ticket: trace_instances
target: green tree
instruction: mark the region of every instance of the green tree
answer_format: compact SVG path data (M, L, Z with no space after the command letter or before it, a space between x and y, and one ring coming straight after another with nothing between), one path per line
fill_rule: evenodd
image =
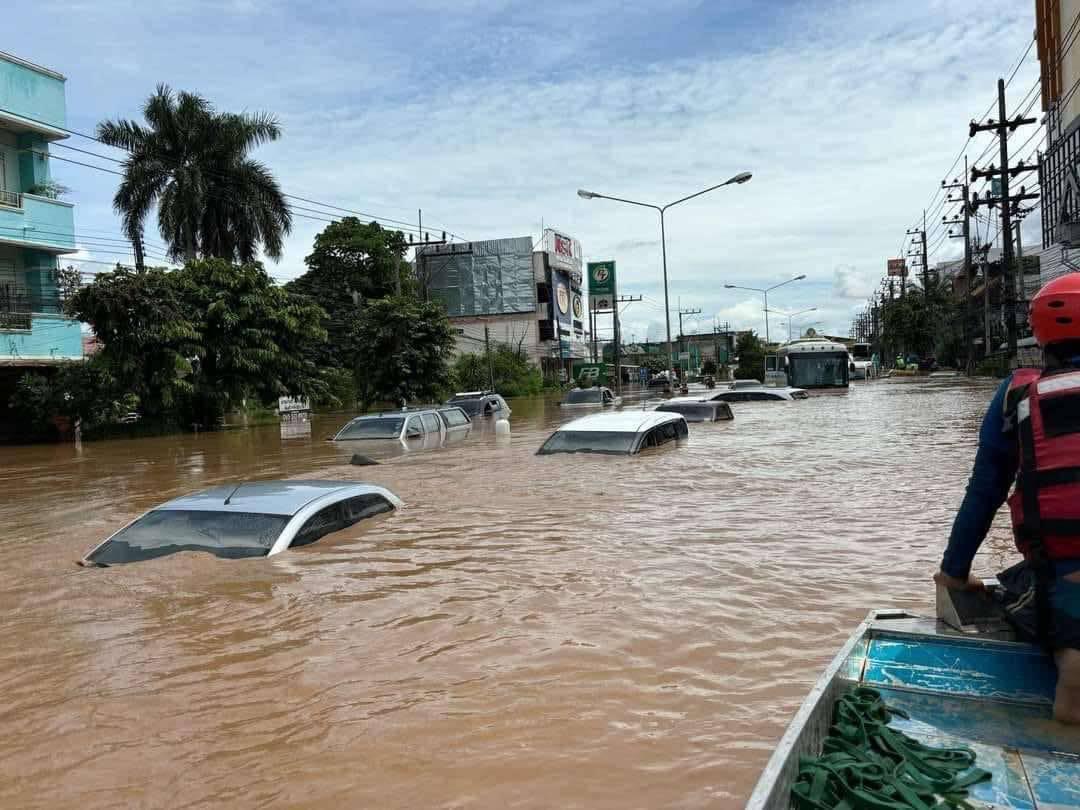
M665 361L662 353L660 354L651 354L645 355L641 361L641 365L647 369L653 375L661 373L668 370L668 365Z
M266 166L248 157L250 149L281 136L278 122L268 113L240 114L217 112L207 100L190 92L175 93L162 83L142 107L146 125L125 119L100 123L96 135L102 142L129 152L123 166L123 177L114 199L114 208L121 214L128 239L141 239L145 219L156 205L159 231L174 259L191 261L198 257L215 257L243 263L253 262L260 248L274 260L281 257L283 238L291 230L291 214L282 191Z
M192 377L197 410L204 424L239 405L240 400L252 396L264 404L286 394L320 397L327 388L311 358L314 348L326 341L321 308L274 285L260 264L233 265L220 259L194 261L169 276L193 318L202 315L197 324L199 348Z
M450 376L448 361L454 345L454 335L444 311L438 304L418 301L410 296L402 295L373 300L349 316L346 323L343 353L355 375L359 400L364 408L377 401L400 402L416 402L436 399L449 388Z
M22 375L9 402L17 423L32 437L42 437L51 432L51 419L57 416L67 417L73 424L79 420L85 431L116 422L125 413L135 410L139 404L135 395L122 391L104 358L98 355L81 362L65 363L50 373L32 372Z
M717 374L717 363L712 359L710 358L703 361L701 369L701 374L709 376Z
M505 396L511 397L537 394L543 390L543 378L539 369L528 362L524 354L507 344L494 344L490 350L490 358L481 353L468 353L458 356L453 365L453 379L459 390L485 390L491 387L491 380L494 379L494 390Z
M765 351L761 339L750 330L739 335L736 350L738 358L738 365L733 376L737 379L749 379L764 380L764 361Z
M202 352L198 313L192 312L174 279L162 269L151 268L141 272L118 267L115 271L98 275L92 283L81 288L71 299L69 309L73 316L90 325L102 344L101 354L120 387L135 394L139 398L142 410L149 416L162 418L177 411L192 392L192 360Z

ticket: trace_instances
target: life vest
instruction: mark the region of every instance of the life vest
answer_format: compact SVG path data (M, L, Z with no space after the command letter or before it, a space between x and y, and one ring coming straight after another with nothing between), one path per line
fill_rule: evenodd
M1019 444L1019 466L1015 489L1008 499L1016 543L1020 551L1037 562L1080 558L1080 369L1068 368L1051 372L1024 368L1013 373L1006 400L1006 427L1015 430Z

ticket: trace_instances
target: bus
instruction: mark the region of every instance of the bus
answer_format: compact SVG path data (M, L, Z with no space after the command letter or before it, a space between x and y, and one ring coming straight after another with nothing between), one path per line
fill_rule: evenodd
M850 360L847 345L818 337L806 337L787 342L778 347L777 354L766 358L765 385L786 386L811 390L847 390L850 377Z

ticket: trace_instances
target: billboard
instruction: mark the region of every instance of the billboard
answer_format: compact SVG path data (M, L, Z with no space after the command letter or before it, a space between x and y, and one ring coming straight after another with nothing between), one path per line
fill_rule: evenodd
M615 296L616 282L615 261L605 261L603 262L592 262L588 263L589 292L590 296L606 297L611 298Z
M569 274L552 268L551 273L551 285L552 289L551 302L552 320L556 326L557 334L568 335L573 326L572 319L573 294L571 290Z
M575 288L581 288L582 260L582 249L579 241L569 236L551 229L546 229L543 235L542 250L548 254L548 263L553 270L560 270L566 272Z
M891 258L887 260L887 272L888 276L898 276L902 277L906 275L906 261L902 258Z
M532 264L532 237L522 237L418 247L416 254L417 276L428 289L431 298L443 304L449 316L471 316L534 312L536 307L536 290Z

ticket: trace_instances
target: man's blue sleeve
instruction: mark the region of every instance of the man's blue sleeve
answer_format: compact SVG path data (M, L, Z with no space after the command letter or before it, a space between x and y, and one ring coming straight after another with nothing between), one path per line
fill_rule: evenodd
M940 567L947 575L965 579L969 574L972 561L988 532L996 513L1005 501L1016 475L1018 463L1018 453L1015 435L1005 432L1004 412L1006 396L1010 382L1007 378L995 395L984 418L979 435L979 444L971 476L961 505L955 519L947 548Z

